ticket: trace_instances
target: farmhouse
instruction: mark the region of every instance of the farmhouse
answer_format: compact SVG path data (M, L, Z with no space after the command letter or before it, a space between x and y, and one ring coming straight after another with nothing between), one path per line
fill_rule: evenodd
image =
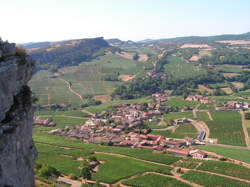
M44 120L40 120L36 118L35 117L34 124L43 126L48 127L53 127L57 125L53 122L51 121L53 120L48 119Z
M190 150L189 154L194 158L198 158L201 159L207 157L207 153L204 152L199 149L194 149L196 150Z
M215 100L212 100L207 97L205 97L201 95L195 95L193 96L189 96L185 99L188 101L197 101L205 104L208 103L215 103Z
M195 139L190 137L185 137L185 141L187 146L194 145L195 143Z

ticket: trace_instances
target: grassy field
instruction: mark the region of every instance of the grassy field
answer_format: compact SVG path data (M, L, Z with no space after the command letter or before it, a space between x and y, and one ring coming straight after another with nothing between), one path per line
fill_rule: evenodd
M208 114L205 112L197 112L197 118L198 120L209 121L210 120Z
M249 187L249 184L231 179L219 176L199 172L190 170L183 175L182 178L186 179L186 180L194 182L194 183L202 185L206 187L215 187L213 186L220 187Z
M214 104L215 103L209 103L207 104L199 104L201 105L197 108L200 110L214 110L215 109Z
M230 163L214 161L209 161L203 162L201 166L198 167L198 170L210 171L211 172L218 173L235 177L245 179L250 180L250 169L247 168L242 166Z
M110 183L114 183L119 180L123 178L127 178L134 175L148 171L153 171L162 173L166 174L170 174L170 172L171 168L167 166L161 166L144 162L128 158L121 157L108 155L104 154L95 154L96 158L99 160L104 161L104 164L101 164L98 169L98 172L93 175L93 179L99 181Z
M174 163L173 165L177 167L187 168L190 169L194 169L198 164L199 161L200 163L200 160L188 159L182 159L184 160L180 160Z
M78 168L81 164L80 162L76 160L79 156L80 157L86 158L89 154L90 153L85 150L77 150L65 149L52 146L45 145L36 143L36 147L39 154L38 153L38 158L37 162L50 165L54 167L64 174L69 175L70 173L74 173L75 175L79 176L80 173Z
M184 187L189 186L188 184L184 183L172 178L158 175L152 174L149 174L142 176L132 179L127 180L121 183L123 184L134 187L170 187Z
M193 112L189 111L187 112L175 112L167 114L163 114L165 115L163 116L165 121L177 119L185 117L188 118L192 118L190 119L194 118L193 116Z
M210 136L213 138L217 138L219 144L226 144L231 145L246 146L245 141L241 123L241 117L239 113L238 112L226 111L217 111L215 112L211 112L211 114L214 120L212 121L206 121L207 124L210 130Z
M185 106L193 107L199 103L200 102L192 101L187 101L185 100L181 97L172 96L170 100L168 102L164 103L166 105L174 107L172 108L177 108L181 109Z
M164 67L164 69L165 73L173 76L177 78L188 78L200 75L206 72L205 71L205 70L197 66L194 66L194 63L190 62L188 63L184 61L179 57L171 56L169 56L167 60L168 60L168 62Z
M195 127L191 124L181 124L183 125L179 125L173 133L171 130L161 131L152 131L151 134L161 135L166 137L173 138L185 138L187 136L195 138L197 137L199 133L197 131Z
M170 164L179 160L180 158L165 154L152 154L152 150L140 149L134 149L122 147L107 146L103 146L94 144L86 144L81 141L76 139L72 139L65 137L42 133L34 133L33 136L35 142L40 142L57 146L64 146L73 148L78 149L82 149L87 150L90 152L96 151L100 152L115 153L129 156L140 159L156 162L166 164Z
M243 71L244 70L240 67L242 66L234 65L216 65L216 69L219 70L220 70L226 73L239 73Z
M216 153L224 156L227 157L241 161L248 163L250 163L250 159L249 154L250 156L250 150L237 149L231 148L222 147L216 146L207 145L205 146L196 146L199 148L210 152L214 152Z

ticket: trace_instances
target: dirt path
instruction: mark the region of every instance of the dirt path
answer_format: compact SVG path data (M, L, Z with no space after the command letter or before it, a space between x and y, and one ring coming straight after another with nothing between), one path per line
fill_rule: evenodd
M80 111L84 112L82 113L86 113L92 116L93 114L94 116L94 114L84 109Z
M67 81L61 78L58 78L58 79L67 84L68 88L70 91L71 92L75 95L79 97L82 103L85 104L85 102L80 94L75 91L71 88L71 86L70 82Z
M246 127L245 120L244 112L242 111L240 111L241 116L242 120L242 126L245 137L245 141L248 148L250 148L250 142L248 132Z
M211 115L210 111L207 111L207 114L210 120L213 121L212 115Z
M197 118L197 113L195 112L197 112L200 105L201 104L197 104L193 110L192 109L194 118Z

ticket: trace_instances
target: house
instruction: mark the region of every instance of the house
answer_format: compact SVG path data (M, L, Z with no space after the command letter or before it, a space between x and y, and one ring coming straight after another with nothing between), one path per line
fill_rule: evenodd
M187 146L194 145L195 143L195 139L190 137L185 137L185 141Z
M194 158L200 158L201 159L207 157L207 153L204 153L206 152L199 150L201 149L197 149L193 150L190 150L189 154Z
M167 149L166 150L166 151L171 153L177 156L188 157L189 156L189 152L190 151L176 148L169 148Z

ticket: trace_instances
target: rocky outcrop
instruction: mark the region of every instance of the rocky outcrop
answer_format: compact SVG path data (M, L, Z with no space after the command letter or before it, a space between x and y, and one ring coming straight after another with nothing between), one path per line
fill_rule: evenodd
M16 48L15 44L11 44L7 42L3 42L0 38L0 187L29 187L34 186L34 174L33 169L34 163L37 157L37 153L32 138L32 130L33 116L31 91L27 85L33 74L34 68L34 62L25 52L22 48Z

